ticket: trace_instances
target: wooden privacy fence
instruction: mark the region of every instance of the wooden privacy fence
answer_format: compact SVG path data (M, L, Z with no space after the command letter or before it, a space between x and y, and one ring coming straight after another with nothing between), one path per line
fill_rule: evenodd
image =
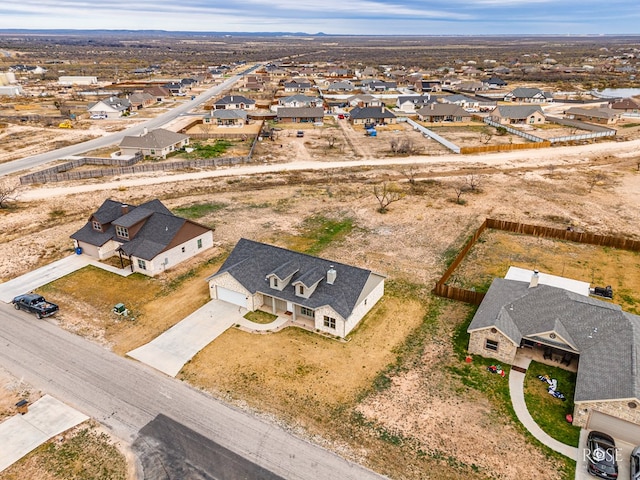
M71 180L77 180L148 172L161 171L166 171L213 167L234 165L251 162L249 157L229 157L225 158L202 159L167 162L151 163L139 165L125 166L118 166L111 168L77 171L66 171L76 167L68 165L83 159L75 160L49 169L20 177L20 184L26 184L56 182ZM85 165L81 163L75 166Z
M615 248L632 251L640 251L640 241L617 236L602 235L585 232L578 232L568 229L564 229L486 218L480 226L464 246L436 284L432 292L441 297L478 305L483 301L484 293L448 285L446 283L477 241L486 228L533 236L557 239L592 245Z
M492 145L486 145L465 147L461 147L460 152L462 154L482 153L491 152L508 151L529 149L546 148L551 147L551 142L545 141L544 142L530 143L514 144Z

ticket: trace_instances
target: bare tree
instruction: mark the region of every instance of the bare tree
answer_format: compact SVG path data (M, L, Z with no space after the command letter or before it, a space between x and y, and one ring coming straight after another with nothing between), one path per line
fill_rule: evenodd
M456 197L455 202L460 205L463 205L465 202L462 196L469 191L469 187L466 182L461 182L453 185L453 187Z
M18 196L18 191L19 185L8 181L2 181L0 184L0 209L8 208L10 203L16 201Z
M466 185L470 191L474 192L478 192L480 190L481 180L481 176L477 174L471 174L466 177Z
M384 181L381 185L374 185L374 194L379 203L380 207L376 210L380 213L387 213L389 205L402 199L406 195L398 185Z
M327 137L328 147L329 149L333 149L335 146L335 142L337 141L337 137L334 135L330 135Z
M418 167L415 165L410 165L410 166L404 169L400 170L400 172L403 176L407 178L408 181L412 188L415 186L416 182L416 178L415 178L418 172Z
M485 145L489 143L493 137L493 133L489 130L484 128L482 132L481 130L480 137L481 143L485 144Z
M414 148L413 140L406 138L400 139L396 137L390 140L390 148L393 153L401 153L401 154L413 152Z

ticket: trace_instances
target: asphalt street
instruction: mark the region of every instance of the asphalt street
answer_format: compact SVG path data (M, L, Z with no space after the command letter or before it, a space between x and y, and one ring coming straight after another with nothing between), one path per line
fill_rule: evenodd
M0 164L0 177L48 163L61 158L77 155L88 151L105 147L119 142L126 136L140 135L146 127L149 130L158 128L181 115L185 114L197 106L226 90L245 74L258 67L254 66L239 74L229 78L222 83L211 88L199 95L194 100L189 100L165 113L154 118L121 131L85 142L73 145L56 150Z
M276 425L268 423L244 411L230 407L204 393L135 361L122 358L99 346L59 328L50 320L39 320L24 312L17 312L9 305L0 305L0 364L8 371L41 391L48 393L107 426L119 437L136 445L140 452L146 438L163 446L146 451L163 451L167 454L154 462L146 456L141 460L154 472L158 465L170 466L164 478L205 478L232 480L236 478L310 480L366 480L384 478L377 474L293 435ZM191 454L185 458L177 455L171 439L177 431L191 440L183 444ZM211 462L216 455L226 457L228 462Z

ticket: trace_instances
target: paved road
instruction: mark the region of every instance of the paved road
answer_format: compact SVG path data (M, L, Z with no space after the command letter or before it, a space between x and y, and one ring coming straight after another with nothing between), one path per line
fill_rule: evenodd
M239 74L229 78L222 83L207 90L195 98L184 103L159 116L116 133L74 145L9 162L0 164L0 177L23 170L41 165L61 158L80 154L84 152L105 147L119 142L126 136L140 135L146 127L149 130L158 128L181 115L185 114L193 108L226 90L245 74L259 66L254 66Z
M260 420L242 411L228 407L205 394L139 363L122 358L80 337L70 334L48 321L39 321L24 312L15 312L10 305L0 305L0 364L11 373L34 387L52 395L111 428L117 436L133 443L136 439L149 437L149 431L166 417L192 440L189 448L191 457L175 471L183 471L182 475L172 478L285 478L289 480L367 480L384 478L376 474L292 435L278 427ZM215 472L199 477L184 474L185 467L200 473L217 467L208 460L212 445L217 445L216 453L232 461L245 459L255 464L255 469L270 475L236 477ZM235 460L222 453L226 449L238 456Z

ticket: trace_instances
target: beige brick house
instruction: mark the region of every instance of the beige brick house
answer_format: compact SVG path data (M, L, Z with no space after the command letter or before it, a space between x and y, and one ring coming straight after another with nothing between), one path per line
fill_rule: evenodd
M279 315L288 315L293 321L322 332L345 338L384 294L384 276L364 269L241 238L218 272L208 278L211 298L225 301L251 311L260 310Z
M555 286L540 284L532 277L531 281L494 279L468 329L470 336L468 352L495 359L507 364L512 364L518 351L539 350L559 362L572 363L578 362L573 421L574 425L594 429L610 426L630 438L640 438L640 356L637 346L640 342L640 317L623 311L618 305L590 297L586 294Z

